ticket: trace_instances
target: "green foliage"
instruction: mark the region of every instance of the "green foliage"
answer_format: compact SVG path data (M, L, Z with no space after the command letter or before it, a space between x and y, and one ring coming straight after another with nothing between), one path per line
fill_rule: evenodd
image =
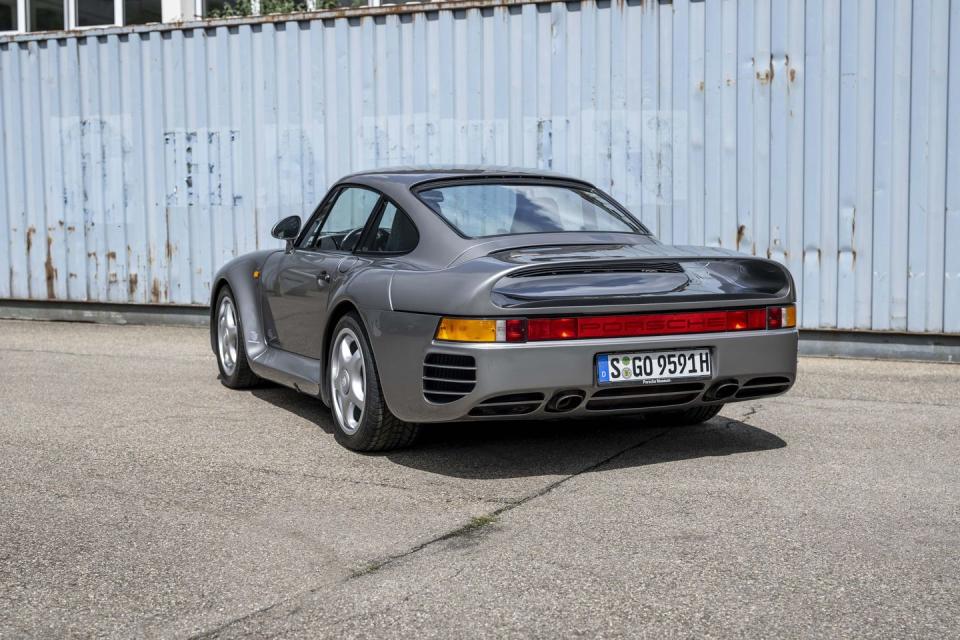
M249 16L253 13L251 0L236 0L235 4L226 2L221 6L209 10L206 17L215 19L220 18L227 18L234 17Z
M261 14L264 15L280 13L293 13L307 11L306 3L300 0L261 0Z
M209 10L206 17L211 19L254 16L252 0L237 0L233 2L225 2L221 6ZM260 0L260 15L295 13L309 11L305 0ZM315 4L316 10L326 10L335 9L341 6L339 0L318 0ZM353 6L366 6L366 0L353 0Z

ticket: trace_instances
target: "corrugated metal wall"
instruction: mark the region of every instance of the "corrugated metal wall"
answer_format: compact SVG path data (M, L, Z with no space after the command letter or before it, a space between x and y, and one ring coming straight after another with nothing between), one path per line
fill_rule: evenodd
M333 180L353 170L397 164L472 163L543 167L584 177L612 192L667 242L720 245L786 262L801 287L802 326L960 333L960 0L727 0L647 2L489 3L420 12L404 7L324 19L273 20L92 32L53 39L25 36L0 40L0 297L152 303L206 303L213 271L233 255L277 243L268 236L272 223L283 215L309 212Z

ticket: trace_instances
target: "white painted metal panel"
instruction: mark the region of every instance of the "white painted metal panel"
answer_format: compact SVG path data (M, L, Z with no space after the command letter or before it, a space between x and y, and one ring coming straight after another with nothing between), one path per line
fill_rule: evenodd
M115 302L205 304L216 268L236 254L278 244L268 236L273 221L292 212L308 215L333 180L350 171L399 164L482 163L547 168L587 178L614 194L667 242L720 245L787 263L799 286L803 327L960 333L960 1L706 0L599 2L513 2L486 0L199 23L106 29L67 34L4 36L0 45L0 297Z

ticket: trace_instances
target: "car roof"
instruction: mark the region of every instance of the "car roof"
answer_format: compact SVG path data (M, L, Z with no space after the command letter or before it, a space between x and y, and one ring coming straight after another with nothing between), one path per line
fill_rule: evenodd
M365 183L369 180L380 183L387 182L404 185L408 187L419 183L446 179L485 178L526 178L553 179L574 182L590 186L586 181L552 171L504 166L443 165L410 166L390 167L356 172L343 177L339 182Z
M505 236L501 238L471 238L463 236L444 218L422 201L415 193L418 185L435 181L503 178L536 181L542 180L575 185L591 189L596 188L586 181L549 171L500 166L479 166L446 165L442 166L410 166L382 168L358 172L344 176L331 187L331 192L341 186L350 185L371 188L385 195L411 218L417 228L420 238L419 246L405 258L425 268L446 267L459 256L474 247L483 246L493 247L512 245L518 243L514 236ZM533 240L532 234L524 234L527 242Z

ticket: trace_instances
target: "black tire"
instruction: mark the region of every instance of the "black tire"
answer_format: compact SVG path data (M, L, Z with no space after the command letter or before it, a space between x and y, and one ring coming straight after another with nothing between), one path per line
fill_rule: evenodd
M683 411L671 412L662 412L648 414L646 419L650 422L665 426L686 426L698 424L705 422L718 415L724 405L721 404L694 407Z
M219 292L210 327L213 343L216 348L216 356L222 384L233 389L243 389L252 387L259 383L260 379L250 368L245 349L241 316L231 289L228 285L224 285ZM229 302L235 315L235 321L237 334L236 355L235 363L231 370L230 365L224 363L223 351L220 347L219 334L219 321L222 307L226 298Z
M352 450L368 452L392 450L409 446L417 437L418 425L402 421L391 413L384 399L372 348L360 318L353 312L343 315L334 328L328 346L325 381L328 386L335 437L340 444ZM361 350L362 362L362 375L365 382L363 405L358 420L356 408L348 409L355 425L345 424L341 417L343 409L338 409L336 385L343 382L340 378L334 379L334 363L338 355L335 351L340 343L341 338ZM347 382L343 388L348 388L352 382Z

